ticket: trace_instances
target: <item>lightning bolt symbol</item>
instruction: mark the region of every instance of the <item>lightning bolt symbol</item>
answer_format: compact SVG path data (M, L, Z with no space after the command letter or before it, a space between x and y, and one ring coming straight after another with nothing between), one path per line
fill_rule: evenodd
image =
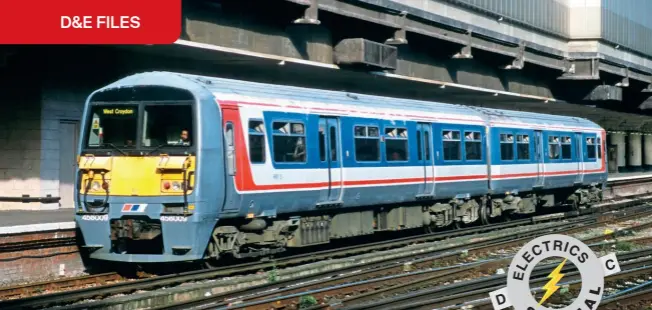
M554 293L560 288L557 284L563 277L565 275L560 273L567 259L564 259L548 276L550 279L544 287L542 288L547 291L539 303L541 305Z

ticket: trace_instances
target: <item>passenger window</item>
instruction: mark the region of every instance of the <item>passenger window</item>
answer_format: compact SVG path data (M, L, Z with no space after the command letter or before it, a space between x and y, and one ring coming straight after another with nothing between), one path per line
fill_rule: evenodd
M500 134L500 144L501 160L505 161L509 161L514 160L514 135L512 134Z
M602 158L602 147L601 138L599 137L595 140L597 141L596 145L597 151L597 158L600 159Z
M587 152L586 152L588 160L589 159L595 159L596 157L596 142L595 138L586 138Z
M325 136L326 138L325 128L325 124L320 124L319 127L318 135L319 147L319 151L320 161L324 162L326 159L326 141Z
M517 135L517 159L520 160L529 160L530 158L530 144L529 135Z
M385 128L385 145L386 151L387 161L407 161L408 155L408 145L407 130L404 128Z
M461 160L461 148L460 131L445 130L442 133L443 146L444 160Z
M233 126L231 122L227 122L225 126L225 137L226 149L227 167L227 171L228 175L235 175L236 171L236 152L234 142L234 135Z
M380 155L379 144L380 140L378 127L372 126L354 126L355 140L355 157L356 161L362 162L375 161L380 161Z
M549 158L552 159L559 159L560 157L560 144L559 137L557 136L549 136L548 142L549 146L548 148L549 154Z
M273 133L274 161L282 163L302 163L306 162L306 154L305 135L304 124L296 122L273 122Z
M570 159L572 158L571 149L571 138L567 136L562 136L561 143L561 155L562 159Z
M265 163L265 132L264 123L259 120L249 120L249 149L250 159L251 163Z
M423 159L423 155L421 151L422 149L422 140L421 131L419 130L418 129L416 134L417 148L417 153L418 161L422 161Z
M424 131L424 140L425 146L424 144L425 150L425 156L426 160L430 160L431 159L430 154L430 144L429 131L425 130L427 131Z
M337 161L337 139L336 128L334 127L330 127L330 136L329 141L330 139L330 145L331 161Z
M482 158L481 140L481 136L480 132L471 132L467 131L465 134L465 160L481 160Z

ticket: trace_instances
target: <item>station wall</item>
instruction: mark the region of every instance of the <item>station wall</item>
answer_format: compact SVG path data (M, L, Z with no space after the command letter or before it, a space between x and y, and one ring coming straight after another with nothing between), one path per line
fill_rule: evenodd
M40 122L41 113L39 100L28 94L21 94L13 88L7 88L0 92L0 198L0 210L4 209L38 207L39 204L26 204L6 201L7 200L25 195L36 197L40 196L41 141L42 133Z
M32 98L27 100L18 98L11 99L7 98L0 99L0 198L0 210L19 209L44 209L69 208L73 207L72 194L72 186L74 179L75 152L79 123L83 107L83 100L87 94L81 91L72 91L60 89L43 89L39 92L40 100ZM31 198L48 196L61 198L59 203L20 202L10 201L27 195Z

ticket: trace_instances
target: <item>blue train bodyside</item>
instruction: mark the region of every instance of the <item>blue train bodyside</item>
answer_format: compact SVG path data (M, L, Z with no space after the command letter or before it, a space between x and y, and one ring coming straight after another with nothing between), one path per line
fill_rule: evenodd
M593 193L603 187L607 179L604 130L594 123L580 118L501 110L265 84L166 72L151 72L127 77L93 93L87 102L83 127L90 126L89 108L97 95L127 89L168 88L191 93L195 108L196 170L194 174L194 187L184 203L194 207L192 212L175 217L176 221L161 221L162 254L115 253L107 236L111 231L110 221L133 217L120 211L125 204L149 204L145 220L161 220L165 203L183 203L180 196L137 197L109 196L105 220L88 220L89 210L81 208L76 217L87 245L96 247L90 258L119 261L152 262L196 260L238 250L220 248L210 243L219 238L248 238L251 247L298 246L323 243L329 240L306 241L300 222L322 221L314 216L327 213L333 229L324 232L331 238L349 236L398 227L409 228L436 223L450 224L448 220L472 222L482 213L495 218L502 212L531 213L535 206L565 203L567 198L594 202ZM377 224L380 208L407 208L402 224ZM337 218L338 214L359 217L360 228ZM288 230L297 231L293 245L287 237L266 237L266 232L277 236ZM89 200L102 199L102 195L86 195ZM86 152L83 140L78 149L82 155ZM428 214L428 223L422 222L423 214ZM512 202L515 196L527 203ZM335 233L337 226L348 233ZM467 213L454 213L455 207ZM492 201L488 204L482 203L487 197ZM147 95L138 100L147 101Z

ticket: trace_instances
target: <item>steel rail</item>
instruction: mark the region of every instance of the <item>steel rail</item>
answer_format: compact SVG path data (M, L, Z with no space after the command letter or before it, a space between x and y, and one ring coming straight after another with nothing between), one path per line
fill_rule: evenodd
M626 208L637 209L631 205L639 204L643 201L651 201L652 197L648 197L637 200L619 201L604 204L598 207L562 213L535 217L526 219L491 225L461 229L449 232L413 236L391 239L367 244L336 248L317 252L307 253L281 258L275 261L246 263L210 270L199 270L149 278L128 282L113 283L99 287L94 287L71 291L60 292L14 300L0 301L0 308L5 309L16 306L23 307L39 307L63 304L78 300L110 295L127 293L139 290L152 289L201 280L205 280L223 276L230 276L254 272L271 268L291 266L325 259L341 257L373 251L390 249L416 243L430 242L450 238L508 228L523 225L548 222L565 218L590 217L603 212Z
M557 216L539 220L535 218L513 221L485 226L468 228L444 233L386 240L368 244L352 246L296 255L261 263L257 262L245 263L212 270L199 270L142 279L126 282L113 283L99 287L84 288L79 290L59 292L7 301L0 301L0 309L22 309L32 307L44 307L65 304L80 300L119 294L124 294L140 290L161 288L188 282L193 282L227 276L250 273L271 268L290 266L332 258L341 257L378 250L384 250L416 243L429 242L502 229L535 223L540 223L558 220ZM594 222L599 214L595 212L591 212L584 216L577 216L577 213L570 212L569 217L577 221ZM634 207L620 211L627 212L638 207Z
M408 309L431 309L454 305L460 305L471 300L487 298L489 293L506 285L506 274L488 276L483 278L421 290L413 293L405 294L365 304L346 306L340 308L348 310L379 309L397 310ZM621 264L621 272L607 277L606 282L641 274L652 274L652 263L647 257L652 253L652 249L622 254L620 260L631 259ZM555 263L547 265L535 267L530 278L530 286L540 287L549 281L547 277L550 271L559 264ZM570 283L579 283L581 276L575 266L567 266L568 272L564 267L564 283L558 285L565 285ZM309 310L328 308L334 305L320 305L308 308ZM344 300L342 304L346 305Z
M361 286L364 291L367 287L382 286L389 286L391 290L401 285L390 285L391 280L399 279L408 285L442 277L451 268L435 269L424 272L411 273L389 277L377 277L377 275L386 276L387 274L404 272L405 257L398 261L394 258L384 260L366 265L362 268L354 266L313 275L299 279L292 279L276 283L271 283L208 297L177 303L152 309L206 309L231 305L230 309L236 309L245 308L249 310L260 309L265 309L267 304L272 304L276 307L283 307L297 300L299 296L307 295L330 296L351 294L353 288ZM554 231L554 227L536 229L527 233L479 241L466 251L467 255L480 253L526 243L534 237ZM410 256L407 262L411 268L426 267L436 261L440 263L457 259L464 249L470 247L466 244L452 246L426 254L421 253ZM641 213L626 215L617 219L613 219L577 227L571 227L563 229L563 224L556 233L568 234L615 221L622 221L640 216L644 214L652 214L650 210ZM495 264L506 259L502 258L494 261L488 261L482 264ZM460 268L475 269L479 266L460 266ZM378 293L388 294L388 289L380 289ZM434 274L426 278L422 277L431 273ZM372 292L365 295L372 295L377 294ZM565 225L574 226L572 222ZM321 278L321 282L313 283ZM331 286L324 290L323 286ZM454 276L455 271L449 275Z
M109 282L121 280L124 279L116 273L104 273L102 274L88 275L75 277L65 278L47 281L18 285L7 287L0 287L0 300L5 300L11 298L23 298L31 295L38 291L56 290L73 287L78 287L84 285L98 284L103 285Z

